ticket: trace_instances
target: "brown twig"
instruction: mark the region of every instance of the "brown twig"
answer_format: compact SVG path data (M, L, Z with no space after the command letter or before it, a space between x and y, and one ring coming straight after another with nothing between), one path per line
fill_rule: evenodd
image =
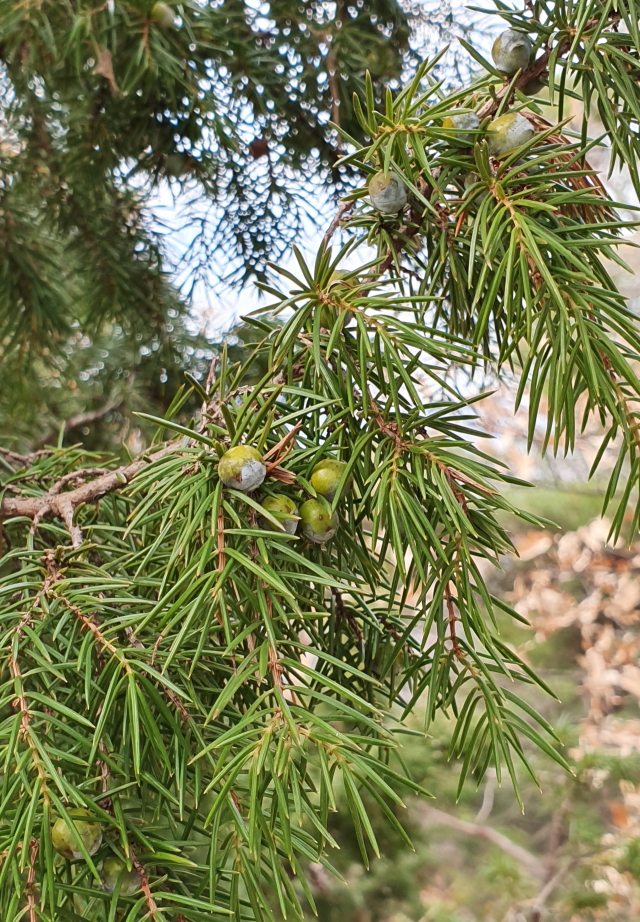
M102 633L98 625L92 616L88 616L83 613L80 608L73 603L64 596L52 590L51 590L57 599L81 621L83 628L87 628L93 635L97 642L114 656L127 674L133 674L133 670L128 660Z
M164 888L167 892L171 893L175 892L168 882L164 882ZM179 912L176 918L177 922L187 922L184 916ZM156 866L156 872L159 876L163 876L165 872L163 868Z
M24 737L31 752L32 760L42 784L44 799L49 798L46 789L46 773L42 764L38 749L31 737L30 726L32 716L29 710L23 686L23 678L18 660L18 654L19 642L23 635L24 630L31 620L33 609L41 595L49 591L57 575L53 550L48 550L44 558L47 569L47 574L42 589L38 592L34 605L23 616L12 632L12 639L10 643L9 668L15 682L16 696L11 705L20 711L21 716L20 729L20 735ZM15 644L13 638L17 640Z
M129 483L137 473L147 467L150 463L178 450L182 444L181 439L170 443L150 457L144 457L116 470L108 471L95 479L83 484L68 492L61 492L64 483L69 481L70 475L66 475L53 485L47 493L34 497L4 497L0 503L0 519L23 517L32 519L31 533L35 533L40 521L47 515L56 515L64 520L70 533L74 549L82 545L82 533L79 527L72 522L75 511L79 506L93 502ZM76 472L82 476L89 472Z
M455 625L457 620L455 613L455 609L450 587L450 583L448 581L444 591L448 614L448 618L450 629L450 637L454 654L458 660L464 659L464 655L457 638Z
M369 405L371 409L371 413L380 431L395 443L397 452L401 454L406 446L399 433L399 427L395 421L384 422L385 421L376 402L369 392Z
M109 779L111 776L111 772L105 759L97 759L97 765L100 771L101 779L102 791L106 796L98 804L113 816L114 814L113 802L109 792ZM104 742L101 739L98 746L100 752L107 757L108 751Z
M97 642L114 656L128 675L135 674L130 663L124 655L103 635L93 617L85 615L80 608L58 593L54 592L56 598L81 621L83 626L90 630ZM166 686L162 686L162 692L180 713L181 719L186 723L189 719L189 713L178 695ZM139 649L145 649L144 645L136 638L131 628L127 626L125 633L133 647ZM139 668L145 672L144 663L139 663Z
M336 619L336 628L344 620L350 626L358 640L362 643L363 637L362 632L355 618L349 610L345 608L341 591L332 586L331 591L335 599Z
M23 455L6 448L0 447L0 454L12 461L26 467L30 466L37 458L51 455L54 451L50 449L39 450L25 455Z
M84 482L89 478L102 476L111 472L106 468L89 468L70 472L62 477L53 485L49 491L49 495L59 495L67 485L78 481Z
M159 922L157 915L158 907L150 890L148 876L145 868L140 862L130 845L130 852L133 866L137 872L140 878L140 885L144 895L146 904L149 911L149 917L155 922Z
M60 498L57 504L58 512L64 521L71 538L73 549L79 549L83 543L84 537L81 528L74 520L75 508L72 502L67 497L64 493Z
M151 665L153 666L161 643L164 638L164 634L160 633L154 645L151 661Z
M420 809L421 817L425 825L443 825L468 835L484 839L490 842L515 859L535 877L544 880L545 870L543 863L534 855L491 827L468 822L423 803Z
M225 544L224 528L225 524L224 510L222 504L220 504L217 521L217 542L218 568L219 572L224 571L226 565Z
M23 688L23 678L16 654L12 652L9 661L9 668L16 685L16 697L12 702L12 706L19 709L21 715L20 734L26 741L31 753L31 757L46 796L46 773L42 765L38 749L31 737L30 726L32 716L29 710Z
M35 864L39 849L39 839L32 838L29 843L30 852L29 861L29 869L27 879L26 891L27 895L27 905L29 912L29 922L37 922L35 893L34 890L36 869Z
M16 654L12 652L9 661L9 665L10 671L16 683L16 697L12 703L13 707L20 709L21 717L20 734L27 739L30 745L29 732L29 728L31 717L22 686L23 676L20 669ZM37 751L32 746L33 757L40 777L44 778Z
M270 645L268 655L268 663L272 676L274 687L282 691L283 685L282 680L282 676L284 669L278 658L277 651Z
M272 676L274 687L282 692L283 686L282 677L284 672L284 668L279 660L277 650L270 644L268 654L268 663ZM273 616L272 607L272 602L270 596L265 592L267 610L270 620ZM265 582L262 583L263 591L267 588ZM250 635L252 639L254 635Z
M323 248L327 248L334 234L340 226L344 217L354 206L356 200L351 200L349 201L342 201L323 238L322 244Z

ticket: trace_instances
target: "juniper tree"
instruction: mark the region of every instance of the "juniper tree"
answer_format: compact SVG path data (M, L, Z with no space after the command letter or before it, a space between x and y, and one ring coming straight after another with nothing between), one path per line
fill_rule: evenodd
M256 340L247 363L233 363L225 349L211 363L207 378L179 391L164 417L147 417L157 431L152 446L125 466L77 447L2 456L2 797L0 803L0 906L6 920L186 920L297 917L314 906L306 872L310 861L332 870L331 814L343 790L365 864L379 851L369 812L380 810L402 843L402 801L424 793L403 768L401 742L420 714L424 735L440 713L452 720L451 758L459 762L459 787L493 769L517 788L532 745L567 769L550 725L529 703L536 675L500 637L499 618L520 616L486 589L482 571L513 550L501 513L536 521L511 506L504 492L514 480L505 466L480 449L469 383L479 374L507 371L519 379L518 403L527 396L532 431L544 395L548 406L546 449L569 452L581 427L594 417L603 423L602 449L617 444L620 454L603 501L613 505L612 536L638 522L638 330L606 267L628 224L588 163L589 148L601 142L639 185L635 155L640 117L638 26L633 7L584 1L571 5L540 3L498 10L504 27L530 38L530 57L514 64L496 50L496 66L468 47L483 68L466 87L446 91L431 75L439 59L424 62L412 81L377 104L373 80L352 101L360 139L340 124L341 158L360 180L344 197L314 260L291 272L273 265L281 283L263 282L264 306L247 319ZM582 131L571 132L563 108L576 96L585 103ZM179 420L186 399L197 396L201 408L189 424ZM552 108L530 93L535 82L548 84ZM245 375L255 358L265 372L249 384ZM528 43L506 35L500 45L517 52Z

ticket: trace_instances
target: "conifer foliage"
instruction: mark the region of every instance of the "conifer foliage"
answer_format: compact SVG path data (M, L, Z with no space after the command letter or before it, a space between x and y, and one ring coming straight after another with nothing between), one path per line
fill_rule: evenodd
M314 209L309 187L320 197L354 183L354 170L335 165L340 156L338 134L328 123L331 118L359 136L352 106L353 91L362 93L366 69L372 73L378 97L387 81L398 84L408 52L409 20L396 0L327 4L313 0L281 0L271 5L244 0L155 4L152 0L64 0L58 3L3 3L0 12L0 365L6 383L0 397L0 412L28 448L41 447L27 430L38 422L34 406L56 430L65 418L114 406L125 420L148 402L165 411L174 368L195 370L185 351L203 346L183 329L184 307L168 277L177 262L187 295L204 277L222 276L233 285L265 274L267 259L279 259ZM173 199L180 202L167 228L165 204ZM60 393L60 380L79 385L73 394Z
M528 771L527 746L536 745L566 768L551 728L528 702L528 687L540 681L499 636L495 613L519 616L486 589L482 569L513 549L500 520L510 473L478 448L472 401L458 396L456 383L488 368L517 374L534 423L543 392L549 397L548 448L570 450L577 430L594 414L604 423L603 447L617 440L620 452L604 502L615 503L612 531L619 535L627 509L637 525L640 336L605 266L626 226L588 163L589 122L579 138L545 119L542 101L528 95L535 80L549 82L556 103L580 92L601 113L611 152L633 172L640 108L637 20L632 4L532 3L522 12L500 11L507 28L527 33L533 47L527 68L484 67L470 86L446 94L429 75L437 61L425 62L411 83L377 107L371 80L352 102L361 142L341 124L342 163L357 171L361 182L344 200L313 263L298 256L296 273L278 269L281 285L265 284L266 306L248 320L255 333L254 355L244 366L230 363L225 350L211 364L208 379L178 393L147 452L124 467L76 448L41 451L26 457L2 449L3 551L0 569L2 680L0 839L0 908L3 919L188 922L228 916L240 919L296 918L314 908L305 868L314 861L331 870L331 813L342 785L365 863L379 850L368 812L378 808L402 842L401 803L420 791L402 766L404 719L421 707L427 729L440 710L455 722L450 755L460 763L460 785L493 767L518 790L518 771ZM197 420L184 424L179 410L193 393L202 401ZM247 366L258 357L266 370L260 381L246 384ZM346 243L331 249L339 226Z

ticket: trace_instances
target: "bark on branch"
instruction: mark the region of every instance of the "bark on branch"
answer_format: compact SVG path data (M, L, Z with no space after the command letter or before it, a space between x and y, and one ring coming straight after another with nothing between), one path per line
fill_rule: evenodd
M137 473L154 461L179 449L183 439L171 442L159 451L115 470L109 471L66 492L62 492L62 487L71 479L78 479L82 474L90 475L90 471L74 472L73 478L68 475L53 485L47 493L35 497L5 496L0 503L0 520L17 517L25 517L31 519L36 525L44 517L50 515L57 516L65 522L71 536L74 549L82 544L82 534L78 525L73 522L75 511L81 505L91 503L129 484Z

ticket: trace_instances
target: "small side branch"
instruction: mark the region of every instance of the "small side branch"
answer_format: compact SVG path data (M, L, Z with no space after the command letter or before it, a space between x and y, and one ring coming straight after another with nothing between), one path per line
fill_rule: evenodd
M221 502L218 512L217 523L217 557L218 571L222 573L224 570L226 565L225 544L225 536L224 532L225 526L224 508ZM220 623L222 623L220 615L219 617Z
M105 795L99 805L113 816L114 814L113 802L109 792L110 791L109 780L111 776L111 772L105 759L98 759L97 764L100 771L102 792ZM100 740L98 748L101 754L106 757L109 755L108 751L104 742Z
M156 922L160 922L156 914L158 911L158 907L151 892L147 873L145 868L137 858L131 847L130 848L132 863L140 878L140 885L144 895L146 904L149 911L149 918Z
M83 542L84 538L81 528L74 520L75 516L75 508L71 500L67 499L67 494L63 494L57 504L58 512L64 521L72 541L72 546L74 550L80 548Z
M445 826L467 835L485 839L519 862L530 874L540 880L545 879L545 868L542 862L533 854L515 843L506 836L491 827L469 822L427 805L422 805L420 812L425 825L438 825Z
M163 692L179 713L183 722L189 722L189 713L180 699L170 688L163 687ZM125 633L130 643L134 648L144 650L145 646L138 639L131 628L127 626ZM157 652L158 641L157 641L152 653L152 664L154 660ZM144 666L139 667L144 670ZM160 634L160 639L163 637Z
M6 448L0 447L0 454L6 459L22 467L28 467L36 460L41 457L50 456L53 452L53 450L47 449L37 451L24 455L18 453Z
M37 922L36 908L35 889L36 864L39 848L39 839L32 838L29 843L30 852L26 891L27 895L27 907L29 911L29 922Z
M335 600L336 622L336 627L343 621L349 625L359 642L363 642L363 634L354 616L345 607L341 591L332 586L331 591Z
M56 515L64 521L70 533L74 549L82 544L82 531L74 522L75 511L82 505L92 503L128 484L137 474L152 462L178 450L182 444L182 440L176 440L152 456L143 458L115 470L94 469L78 471L66 475L53 485L47 493L35 497L5 496L0 503L0 520L17 517L24 517L32 520L31 532L34 533L42 519L48 515ZM63 488L69 483L91 477L98 472L99 476L63 493ZM36 455L23 457L27 461Z
M30 725L32 718L24 691L24 678L19 665L18 656L19 647L23 634L24 628L28 626L32 616L31 608L21 619L19 623L12 632L9 648L9 669L14 681L15 692L16 696L12 702L14 709L19 710L21 716L19 735L24 738L30 750L32 761L42 785L43 795L47 800L47 776L43 766L38 748L32 738ZM42 592L48 587L52 578L51 574L50 561L53 552L49 551L46 557L48 573Z
M336 213L329 226L323 238L322 244L324 248L328 247L335 233L340 226L342 221L346 214L351 211L354 206L355 200L341 202Z

